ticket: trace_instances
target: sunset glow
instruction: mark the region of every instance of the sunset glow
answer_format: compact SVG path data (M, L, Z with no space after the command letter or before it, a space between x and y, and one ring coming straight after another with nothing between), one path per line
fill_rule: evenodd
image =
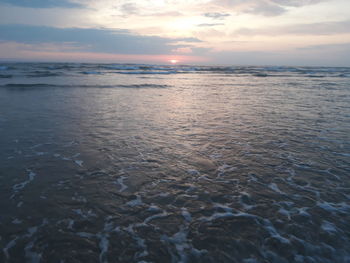
M147 1L122 0L117 2L108 0L96 1L89 0L85 1L79 0L48 1L40 0L31 2L16 0L0 0L0 59L48 60L57 53L92 54L87 57L97 57L101 61L109 61L108 56L140 57L140 62L155 63L153 57L165 56L169 57L182 56L181 63L241 64L280 65L349 65L350 57L350 2L346 0L286 0L282 1L272 0L229 0L225 1L213 0ZM171 58L162 61L174 64L176 59ZM77 60L86 61L86 57L81 57ZM50 48L41 49L42 45ZM144 60L147 56L151 59Z

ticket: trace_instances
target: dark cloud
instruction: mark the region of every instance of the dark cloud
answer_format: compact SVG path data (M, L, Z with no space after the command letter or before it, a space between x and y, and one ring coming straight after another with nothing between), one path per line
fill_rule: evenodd
M350 33L350 20L345 21L335 22L326 22L306 24L298 24L286 26L279 26L264 28L240 28L233 33L236 35L245 35L249 36L256 35L267 35L271 36L288 35L326 35L345 34Z
M83 6L79 4L72 2L68 0L0 0L0 3L17 6L23 7L36 8L52 8L56 7L67 8L79 8Z
M40 26L18 25L0 25L0 41L12 41L20 43L34 44L39 43L72 43L75 47L79 47L81 51L97 52L121 54L170 54L173 49L190 46L187 43L201 42L195 38L165 38L153 36L145 36L133 34L126 30L96 29L72 28L59 28Z
M122 5L121 4L120 10L123 14L128 15L132 15L137 14L139 13L139 9L136 4L132 3L127 3Z
M214 13L207 13L203 14L203 16L214 19L221 20L225 19L227 17L231 15L227 13L212 12Z
M253 5L245 10L246 13L250 13L259 15L268 16L277 16L282 14L286 12L286 9L278 5L276 5L268 3L263 3L257 2L257 3Z

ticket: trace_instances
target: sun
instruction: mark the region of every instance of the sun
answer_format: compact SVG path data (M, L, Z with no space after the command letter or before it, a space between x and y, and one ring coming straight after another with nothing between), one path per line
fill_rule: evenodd
M179 63L178 62L178 60L174 59L169 60L169 62L173 64Z

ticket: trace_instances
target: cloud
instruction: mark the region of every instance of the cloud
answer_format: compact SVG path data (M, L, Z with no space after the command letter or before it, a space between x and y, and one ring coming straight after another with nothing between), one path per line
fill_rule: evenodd
M350 59L350 43L337 43L335 44L329 44L315 45L305 46L307 47L297 48L300 50L316 50L320 51L331 50L340 50L347 51L348 56Z
M137 14L139 13L139 9L136 4L132 3L126 3L121 5L120 10L124 15L132 15Z
M82 6L81 4L77 3L67 0L0 0L0 3L16 6L32 8L53 8L57 7L64 8L81 8Z
M328 0L271 0L271 2L272 2L279 5L284 6L289 6L296 7L308 5L311 5L326 1Z
M330 0L212 0L211 4L228 9L240 13L248 13L257 15L270 16L277 16L282 14L288 11L288 7L298 7L315 4Z
M191 48L189 47L181 47L183 48L178 48L174 50L173 51L173 52L178 53L185 54L189 54L193 52Z
M249 8L246 9L245 12L248 13L259 15L268 16L277 16L282 14L286 12L286 9L276 4L271 4L267 2L257 2Z
M140 6L135 3L131 3L129 2L127 3L121 4L117 9L121 12L121 16L126 17L128 17L132 15L142 17L175 17L184 16L181 12L173 10L168 11L166 10L162 10L159 12L156 11L152 8L147 8Z
M157 1L150 2L142 1L130 1L124 2L121 0L115 5L113 5L111 9L115 10L118 14L114 16L121 16L127 18L130 16L145 17L174 17L183 16L184 14L179 11L176 7L171 4L167 4L162 7L157 6Z
M350 33L350 19L345 21L333 22L325 22L306 24L300 24L284 26L278 26L266 28L240 28L233 33L236 35L244 35L248 36L259 35L271 36L290 35L328 35L345 34Z
M171 54L174 49L190 46L190 44L200 42L200 40L195 38L168 38L152 36L146 36L133 34L126 30L113 29L60 28L40 26L16 25L0 25L0 40L7 41L12 41L20 43L32 44L37 43L70 43L76 47L80 47L81 51L98 52L121 54Z
M214 19L221 20L225 19L227 17L231 15L227 13L212 12L214 13L207 13L203 14L203 16Z
M184 63L192 63L205 62L206 58L192 55L194 54L163 55L128 54L115 54L99 52L87 52L76 50L68 44L26 44L14 42L0 42L0 60L11 61L27 61L34 62L32 61L45 62L51 61L58 62L88 62L117 63L115 62L122 63L164 63L174 58Z
M281 51L274 51L268 52L264 51L244 52L231 51L213 52L210 57L210 61L222 64L231 65L262 65L307 66L350 66L349 62L350 60L350 42L345 44L337 44L314 46L306 47L302 49L293 49Z
M198 27L211 27L224 25L224 23L202 23L204 24L199 24Z

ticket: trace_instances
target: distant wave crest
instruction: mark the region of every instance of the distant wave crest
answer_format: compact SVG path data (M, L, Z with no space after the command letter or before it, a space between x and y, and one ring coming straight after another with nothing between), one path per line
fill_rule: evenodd
M12 83L10 84L0 85L0 87L7 88L17 88L21 89L30 88L56 88L54 87L61 88L141 88L167 88L172 87L168 85L148 84L144 84L124 85L59 85L40 83L27 84L17 83Z

